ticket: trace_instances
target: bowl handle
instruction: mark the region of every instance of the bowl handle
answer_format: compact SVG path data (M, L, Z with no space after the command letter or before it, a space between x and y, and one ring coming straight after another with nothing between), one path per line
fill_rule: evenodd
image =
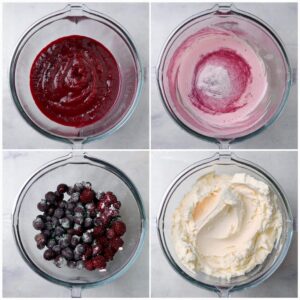
M82 287L80 286L72 286L71 289L71 298L81 298Z

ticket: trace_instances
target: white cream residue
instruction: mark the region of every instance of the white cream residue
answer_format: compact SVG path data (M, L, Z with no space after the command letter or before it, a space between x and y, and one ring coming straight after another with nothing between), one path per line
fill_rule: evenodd
M282 227L282 215L277 207L275 195L270 190L267 184L248 175L239 173L232 176L226 175L217 175L213 172L198 179L190 192L186 194L179 206L174 212L172 234L176 252L178 257L187 268L194 272L202 272L215 277L230 279L231 277L243 275L264 261L273 248L276 240L280 238Z

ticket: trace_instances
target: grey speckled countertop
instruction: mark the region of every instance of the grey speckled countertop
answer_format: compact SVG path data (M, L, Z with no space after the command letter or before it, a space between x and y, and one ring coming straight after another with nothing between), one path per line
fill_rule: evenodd
M64 8L67 3L5 3L3 6L3 28L5 28L3 35L3 70L4 74L3 89L3 142L4 148L14 149L49 148L70 148L70 145L50 139L45 137L29 126L19 113L13 102L10 92L8 78L10 60L18 41L27 28L34 22L48 14ZM144 83L139 103L130 120L120 129L110 136L102 140L93 141L85 146L85 148L108 149L125 149L129 148L140 149L148 148L149 142L149 117L148 64L149 52L148 29L149 7L147 3L88 3L87 6L92 9L108 15L120 23L128 31L136 45L144 70Z
M11 213L16 198L21 188L26 181L36 170L49 161L66 154L68 152L32 152L4 152L4 182L5 190L10 191L9 196L6 195L3 206L3 297L70 297L70 290L64 287L53 284L33 272L21 257L17 249L12 232ZM83 297L103 298L108 297L148 297L149 293L149 250L148 235L146 235L145 243L140 256L127 272L122 276L111 283L102 286L87 289L82 292ZM142 197L147 217L148 215L148 196L149 192L148 187L148 152L91 152L87 153L109 162L116 166L126 173L136 186Z
M153 3L151 13L152 18L151 33L151 65L151 78L152 86L151 91L152 147L161 149L165 148L186 149L208 149L217 148L217 146L202 140L191 135L177 125L165 110L162 103L158 89L155 75L155 71L162 48L171 32L181 23L189 17L204 10L212 7L214 3ZM284 42L295 75L297 72L297 3L235 3L236 7L251 13L257 16L269 24L278 34ZM266 130L254 137L233 145L232 148L255 149L270 149L274 148L281 149L297 149L297 82L295 81L291 89L287 105L279 119Z
M195 298L210 297L217 297L214 293L197 287L188 282L173 270L167 261L159 245L155 223L155 219L158 213L162 198L169 185L178 174L193 163L213 155L213 152L209 152L191 151L187 152L181 151L175 152L163 151L156 151L152 153L151 163L152 167L151 224L151 237L152 285L151 289L152 297L180 297L184 298L191 297ZM285 192L290 204L294 218L297 218L298 207L297 198L297 152L235 152L240 157L252 161L265 169L274 176ZM231 294L231 297L297 297L297 292L298 274L297 270L298 262L297 238L298 232L295 231L290 249L283 263L275 273L261 285ZM159 280L154 279L159 275Z

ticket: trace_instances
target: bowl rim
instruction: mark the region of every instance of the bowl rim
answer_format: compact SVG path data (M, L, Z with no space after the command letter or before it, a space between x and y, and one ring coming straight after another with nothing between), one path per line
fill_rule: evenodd
M176 176L168 187L163 197L156 219L156 226L159 243L168 262L174 270L186 280L198 287L206 289L217 293L218 294L229 294L230 292L239 291L249 287L254 287L265 281L267 279L276 271L284 260L289 250L293 235L293 226L294 222L292 212L287 198L283 189L272 175L262 167L252 162L242 158L231 152L216 152L212 157L195 162L187 167ZM241 165L253 170L264 178L266 178L276 189L280 196L280 200L285 208L285 212L288 217L287 222L287 235L285 244L282 245L278 256L272 265L258 277L254 280L240 285L234 285L230 287L217 286L201 282L187 274L174 260L169 250L165 239L164 230L164 215L168 205L171 200L170 196L173 192L173 189L180 185L193 170L209 166L218 165L228 165L232 164L237 166Z
M291 87L292 83L292 71L289 59L285 49L284 43L276 32L271 26L261 19L253 14L237 8L234 4L215 4L210 8L189 17L179 24L169 35L161 50L158 60L156 72L156 78L161 100L165 109L178 126L187 132L196 137L211 143L219 143L228 142L232 144L237 143L257 135L272 125L281 115L286 105ZM286 76L287 76L285 89L279 106L271 118L263 125L252 132L238 137L225 139L212 137L198 132L187 125L182 121L172 109L168 102L164 89L163 82L163 69L169 48L175 38L179 35L181 30L192 22L203 17L217 14L222 15L230 14L247 19L254 23L266 31L274 41L282 55L286 69Z
M145 210L142 199L135 185L127 175L117 167L105 161L89 155L85 152L75 154L73 152L50 161L42 166L27 179L17 196L12 211L12 229L14 238L18 251L23 259L30 268L32 270L39 275L49 281L56 284L70 288L83 288L103 285L111 282L125 274L134 263L141 253L145 242L145 238L147 230L147 219ZM35 180L52 170L69 164L85 164L103 168L107 171L112 173L120 179L130 190L135 200L139 210L140 216L141 231L138 244L136 246L130 258L124 266L118 271L114 273L110 277L90 283L72 283L52 277L42 270L34 263L32 261L23 246L19 232L19 212L21 208L23 198Z
M121 24L111 17L95 10L90 9L87 5L78 3L79 4L68 4L62 9L53 12L39 19L32 24L27 29L19 39L16 45L10 61L9 74L9 80L10 92L18 111L28 124L42 135L57 141L63 142L69 144L73 144L79 141L83 144L96 140L100 140L112 134L122 127L131 117L139 102L140 101L142 88L144 81L144 72L142 63L133 39L129 33ZM59 17L71 11L72 10L81 10L89 18L97 21L99 20L103 20L111 25L114 31L118 33L125 42L130 51L136 66L136 76L137 84L135 89L135 93L130 106L126 113L123 116L113 127L99 134L96 133L89 136L77 138L76 137L70 138L52 132L42 128L35 123L28 115L23 108L17 93L15 83L15 72L19 56L24 47L30 39L32 34L39 30L41 25L48 25L51 23L51 19L59 20Z

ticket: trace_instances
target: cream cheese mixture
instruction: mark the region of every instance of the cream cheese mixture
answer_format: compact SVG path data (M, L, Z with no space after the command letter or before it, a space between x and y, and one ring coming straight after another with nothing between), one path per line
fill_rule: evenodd
M173 220L172 235L176 253L183 265L193 272L202 272L215 277L229 279L233 277L243 275L252 270L256 265L262 264L274 247L275 241L279 239L282 229L282 215L276 204L276 197L270 190L267 184L243 173L237 173L233 175L218 175L213 171L198 179L191 191L187 193L174 213Z

